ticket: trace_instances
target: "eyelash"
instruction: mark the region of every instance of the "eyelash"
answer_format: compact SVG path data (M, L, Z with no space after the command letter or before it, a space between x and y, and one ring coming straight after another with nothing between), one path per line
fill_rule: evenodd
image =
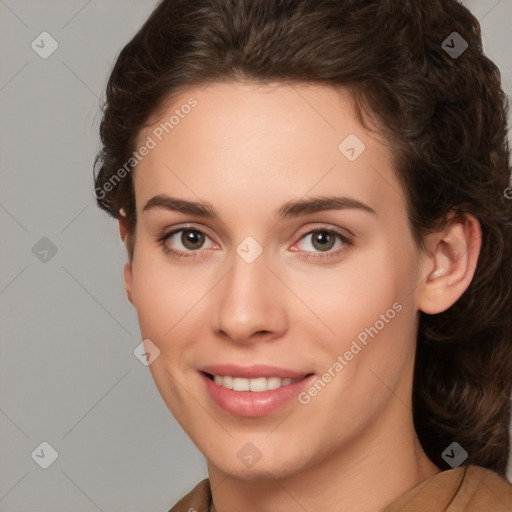
M320 232L327 233L338 237L343 242L344 246L333 252L323 252L314 253L314 255L308 254L304 257L308 259L324 259L339 256L355 244L344 235L338 231L324 226L321 226L307 232L300 237L299 241L301 241L309 235ZM179 251L169 248L166 244L167 240L174 235L183 231L190 231L203 234L208 237L208 236L204 231L188 226L182 226L164 234L157 241L166 254L178 257L187 258L195 258L200 257L201 250L191 251L186 251L191 254L185 254L181 251Z

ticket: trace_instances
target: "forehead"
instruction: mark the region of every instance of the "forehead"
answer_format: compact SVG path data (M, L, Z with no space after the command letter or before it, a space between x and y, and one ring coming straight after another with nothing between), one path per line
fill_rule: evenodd
M195 201L197 197L224 202L229 197L231 207L262 208L269 204L269 196L281 202L307 194L324 195L333 191L348 194L377 206L387 198L396 202L399 188L393 169L391 153L386 141L379 134L365 130L355 115L352 99L348 92L317 84L257 84L253 82L230 82L190 88L172 99L139 135L137 147L147 144L153 147L135 168L134 178L138 211L151 196L168 192Z

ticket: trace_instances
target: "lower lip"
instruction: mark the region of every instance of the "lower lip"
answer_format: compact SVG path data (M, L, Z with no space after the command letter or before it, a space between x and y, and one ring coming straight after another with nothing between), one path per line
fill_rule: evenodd
M231 414L239 416L252 417L264 416L278 409L295 397L314 380L315 375L313 374L289 385L283 386L278 389L259 392L245 391L235 391L218 385L205 374L199 371L201 377L205 383L206 389L212 399L225 411Z

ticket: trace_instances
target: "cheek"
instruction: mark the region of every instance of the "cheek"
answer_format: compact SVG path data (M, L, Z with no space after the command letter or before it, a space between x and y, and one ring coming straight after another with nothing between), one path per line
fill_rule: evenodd
M294 283L294 290L306 305L319 316L337 337L344 339L355 336L366 327L369 327L379 320L380 315L391 309L389 316L394 316L393 303L397 302L401 303L412 298L408 295L414 286L414 258L394 250L391 244L384 240L379 244L374 244L371 249L359 250L338 267L328 269L319 267L313 268L307 273L297 273L288 276L288 281Z
M416 337L416 312L414 306L412 290L416 279L415 271L416 265L414 246L401 245L399 251L393 239L383 237L378 243L372 244L372 249L362 250L344 265L329 271L301 277L300 291L311 309L318 312L324 324L329 327L331 335L324 328L325 336L317 337L316 345L326 370L334 365L339 355L343 357L343 368L338 375L343 375L333 387L340 393L350 390L350 397L344 397L348 402L361 403L371 402L377 404L387 394L387 388L382 384L381 379L393 388L397 383L406 365L410 363ZM310 287L314 280L315 288Z
M164 355L179 352L186 355L185 349L198 337L192 334L198 328L198 315L203 315L201 311L205 304L204 299L218 278L200 270L199 266L178 264L169 262L156 250L144 249L139 252L133 266L133 295L139 321L142 337L151 339L160 349Z
M403 377L403 373L412 362L416 337L416 311L412 292L416 281L416 261L413 247L402 246L402 250L398 252L390 240L383 245L382 250L368 258L351 276L347 293L349 300L344 299L345 310L337 325L343 339L343 349L352 359L347 366L345 377L350 381L353 395L350 399L372 402L377 408L379 400L384 400L388 395L390 389L395 389ZM358 352L353 357L349 352Z
M133 285L132 289L142 335L147 338L158 340L163 340L168 332L182 315L183 303L187 301L183 297L182 286L172 278L172 274L153 256L148 251L140 250L133 264Z

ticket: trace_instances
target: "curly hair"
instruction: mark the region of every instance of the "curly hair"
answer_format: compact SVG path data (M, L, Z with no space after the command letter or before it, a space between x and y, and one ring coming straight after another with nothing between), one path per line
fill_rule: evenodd
M474 277L466 292L446 311L431 316L420 311L412 397L414 425L426 454L439 467L448 468L440 454L454 440L470 454L465 464L477 464L505 475L509 457L512 374L512 216L510 151L507 136L508 101L502 89L499 68L483 53L480 24L467 8L453 0L162 0L118 57L108 82L100 131L102 147L95 160L94 179L98 206L117 219L121 207L126 213L129 234L128 253L132 259L136 217L133 182L129 167L139 132L171 99L189 87L215 81L251 80L257 82L317 83L350 91L360 120L366 128L377 127L390 143L396 163L395 171L404 191L408 218L415 241L422 249L426 234L442 226L450 212L473 214L481 224L483 241ZM459 55L449 51L455 41L468 47Z

